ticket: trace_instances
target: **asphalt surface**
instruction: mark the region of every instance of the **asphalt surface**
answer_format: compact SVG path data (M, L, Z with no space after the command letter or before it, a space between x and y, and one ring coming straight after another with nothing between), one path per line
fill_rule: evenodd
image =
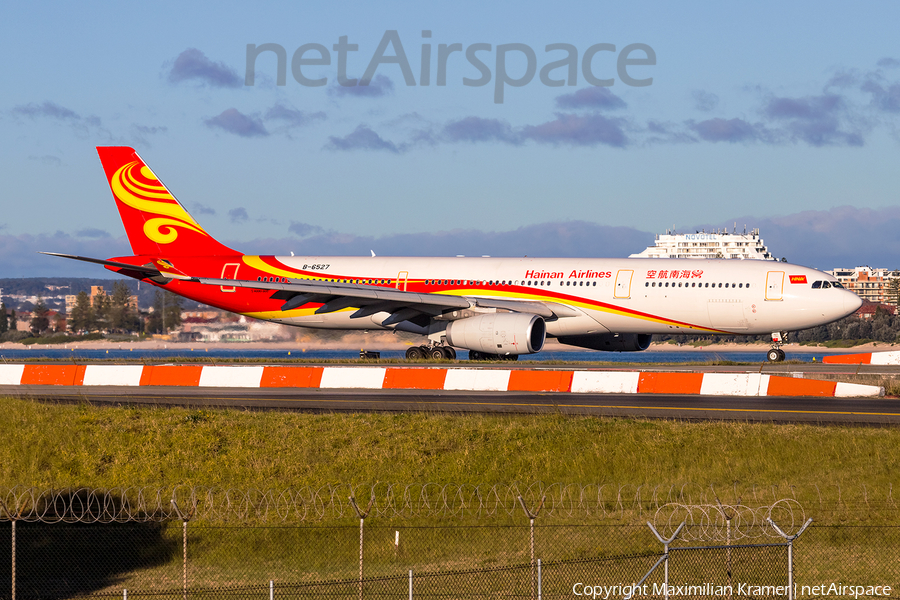
M388 390L253 389L178 387L132 387L0 386L0 395L23 397L66 403L87 402L96 404L201 407L224 407L258 410L291 410L313 412L375 411L404 412L514 414L560 414L695 420L779 422L834 423L873 426L900 425L900 400L887 398L733 397L654 394L597 394Z

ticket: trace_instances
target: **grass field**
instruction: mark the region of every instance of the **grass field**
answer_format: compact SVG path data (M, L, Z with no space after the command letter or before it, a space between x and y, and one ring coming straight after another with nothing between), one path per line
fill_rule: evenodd
M607 485L608 512L543 513L537 520L536 553L547 562L659 553L660 546L644 523L655 514L644 496L645 510L616 510L617 503L633 507L635 495L651 489L671 490L716 490L723 502L756 506L784 497L796 497L816 523L797 543L796 572L800 581L817 583L822 578L898 583L895 556L900 537L900 514L891 492L900 469L900 429L728 422L688 422L561 416L490 416L439 414L320 414L67 405L8 397L0 399L0 487L97 488L201 486L242 490L278 490L360 484L413 483L462 484L547 483ZM188 528L189 580L195 586L242 585L355 578L358 571L359 520L347 510L342 516L276 526L239 522L191 522ZM22 523L19 528L19 571L22 582L93 569L90 582L81 592L178 588L183 572L180 522L90 525ZM393 519L376 517L366 520L366 574L372 576L502 567L529 563L528 521L518 509L497 518L461 517ZM597 582L630 580L646 570L655 558L616 559L600 580L595 566L585 565ZM517 575L472 575L472 589L485 590L528 582L528 568ZM677 568L723 576L722 558L695 556ZM747 578L783 571L780 558L770 564L758 556L747 563ZM580 577L575 566L560 567L560 590ZM8 546L0 543L0 564L9 565ZM0 537L8 537L9 522L0 522ZM401 546L393 546L398 530Z
M779 487L783 496L816 490L808 501L892 507L892 486L900 472L900 429L730 422L687 422L542 415L498 416L439 414L315 414L172 408L106 407L56 404L4 397L0 433L0 486L119 488L135 486L201 486L244 489L283 489L334 484L415 483L587 483L638 486L715 486L724 503L733 502L750 486Z

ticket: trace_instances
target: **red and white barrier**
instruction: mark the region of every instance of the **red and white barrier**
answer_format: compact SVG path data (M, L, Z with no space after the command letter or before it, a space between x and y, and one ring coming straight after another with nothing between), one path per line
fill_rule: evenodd
M824 356L823 363L830 364L855 364L878 365L900 365L900 351L886 351L884 352L864 353Z
M498 391L657 394L690 394L720 396L806 396L843 397L884 395L884 387L750 373L703 373L636 371L560 370L503 369L497 368L302 366L107 365L0 364L0 385L131 386L178 386L234 388L403 389L466 391Z

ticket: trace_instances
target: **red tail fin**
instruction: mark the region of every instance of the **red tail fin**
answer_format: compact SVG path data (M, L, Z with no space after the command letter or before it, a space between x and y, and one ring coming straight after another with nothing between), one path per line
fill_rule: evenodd
M168 190L131 147L97 147L98 152L125 228L126 233L135 255L168 256L216 256L241 254L218 242L197 223Z

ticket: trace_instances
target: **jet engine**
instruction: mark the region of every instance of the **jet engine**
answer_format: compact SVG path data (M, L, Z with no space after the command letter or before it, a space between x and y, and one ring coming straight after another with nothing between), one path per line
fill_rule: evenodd
M558 336L558 341L563 344L603 351L621 352L642 351L648 349L652 338L652 334L628 334L610 333L608 334L596 334L565 336Z
M492 313L456 320L449 323L445 332L448 345L482 352L491 355L514 355L536 353L542 349L546 336L546 324L540 316L526 313Z

